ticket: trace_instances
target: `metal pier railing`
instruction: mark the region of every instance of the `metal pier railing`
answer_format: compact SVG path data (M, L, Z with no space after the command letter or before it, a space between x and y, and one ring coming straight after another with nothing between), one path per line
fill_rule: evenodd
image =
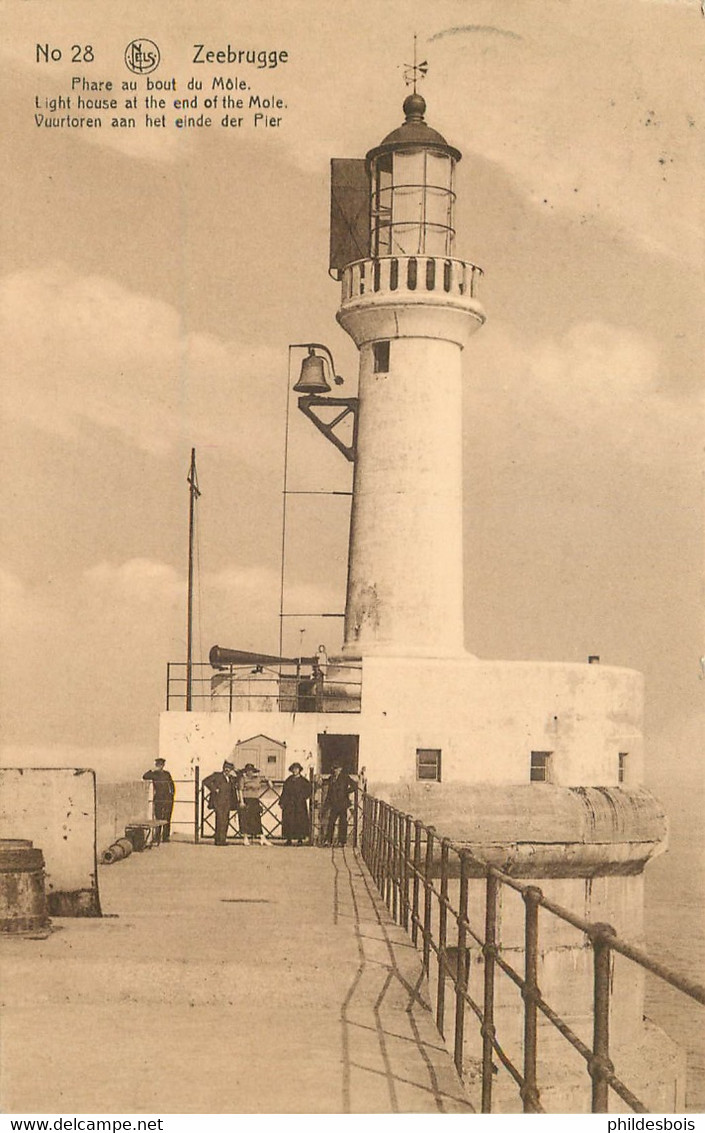
M543 1113L537 1069L539 1015L543 1016L583 1059L591 1082L591 1112L608 1113L610 1091L614 1091L633 1112L647 1113L647 1107L616 1074L610 1058L609 1027L613 954L618 953L699 1003L705 1005L705 987L667 968L619 936L610 924L590 923L545 896L540 888L523 883L483 861L433 828L378 799L367 795L362 797L361 854L394 920L410 932L412 942L422 950L424 971L430 975L431 955L435 955L437 980L435 1014L438 1029L445 1037L448 984L452 986L455 1014L453 1044L456 1069L463 1076L467 1009L478 1019L482 1041L482 1113L491 1113L495 1056L517 1086L525 1113ZM592 951L592 1045L588 1045L544 998L539 987L539 913L541 909L583 933ZM496 1027L495 992L498 973L504 975L520 990L523 1014L523 1059L514 1061L506 1051ZM519 893L524 905L523 972L515 970L504 955L498 937L498 897L503 886ZM484 967L481 1003L469 995L469 940L479 945ZM469 882L484 878L485 897L484 926L475 928L469 918ZM457 883L457 906L448 895L450 880Z

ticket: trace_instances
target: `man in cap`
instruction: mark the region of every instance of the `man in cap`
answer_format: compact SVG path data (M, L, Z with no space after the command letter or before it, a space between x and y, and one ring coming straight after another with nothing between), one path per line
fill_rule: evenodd
M203 780L203 786L209 791L208 806L215 811L215 845L222 846L226 845L231 810L237 810L239 799L234 764L228 760L224 760L222 771L212 773Z
M322 817L325 821L325 830L324 845L333 845L336 823L338 824L338 841L341 846L347 845L348 811L350 794L355 790L355 784L349 775L343 769L342 764L336 763L333 768L328 783L322 811Z
M173 779L169 772L165 770L165 758L156 758L154 769L145 772L142 779L151 781L153 785L153 819L166 823L161 829L161 842L168 842L170 838L170 825L173 809L175 793L175 787Z

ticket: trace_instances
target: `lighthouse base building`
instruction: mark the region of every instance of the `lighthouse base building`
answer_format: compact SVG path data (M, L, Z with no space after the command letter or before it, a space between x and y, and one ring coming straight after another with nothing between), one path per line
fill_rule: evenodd
M644 867L666 847L666 819L658 802L643 787L643 685L640 673L599 664L483 661L464 650L461 386L469 371L470 339L486 320L477 292L481 271L453 254L455 178L460 153L425 122L425 100L413 93L404 104L405 121L362 160L333 162L333 211L346 211L346 192L354 205L332 244L331 267L343 285L338 321L360 349L358 397L333 400L354 415L354 469L344 641L337 657L320 656L290 661L213 648L213 694L206 711L167 711L161 717L160 750L175 778L193 780L197 767L204 775L232 756L239 766L250 760L275 781L294 760L319 779L340 763L366 790L470 849L479 858L541 888L546 896L590 922L605 922L636 945L644 942ZM665 1034L644 1019L644 973L618 955L614 959L610 1050L615 1069L654 1112L683 1110L683 1056ZM543 930L538 978L542 995L587 1045L591 1043L592 955L587 938L569 924ZM590 1092L581 1060L549 1023L540 1024L539 1073L543 1106L555 1112L589 1111ZM522 1045L522 1013L517 987L497 985L496 1026L516 1056ZM516 894L501 896L498 932L501 950L520 955L524 950L522 901ZM312 346L305 377L296 386L305 415L314 416L328 389ZM466 1075L469 1083L482 1044L468 1023ZM483 881L470 882L470 919L484 910ZM482 956L469 948L470 994L482 979ZM515 1086L507 1092L497 1084L498 1109L521 1108ZM361 229L359 200L369 196Z

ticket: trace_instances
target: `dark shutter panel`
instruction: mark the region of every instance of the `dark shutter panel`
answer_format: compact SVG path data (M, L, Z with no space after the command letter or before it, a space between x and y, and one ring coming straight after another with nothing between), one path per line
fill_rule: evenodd
M342 270L350 262L369 257L370 241L369 204L370 197L369 179L364 159L331 159L330 263L330 271L339 278Z

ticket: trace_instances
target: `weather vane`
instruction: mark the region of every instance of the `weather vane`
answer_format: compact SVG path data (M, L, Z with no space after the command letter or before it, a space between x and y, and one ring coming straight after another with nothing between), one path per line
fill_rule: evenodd
M428 61L417 62L417 35L414 33L414 60L413 64L405 63L403 76L406 85L413 85L413 92L417 93L417 83L422 80L426 76L428 69Z

